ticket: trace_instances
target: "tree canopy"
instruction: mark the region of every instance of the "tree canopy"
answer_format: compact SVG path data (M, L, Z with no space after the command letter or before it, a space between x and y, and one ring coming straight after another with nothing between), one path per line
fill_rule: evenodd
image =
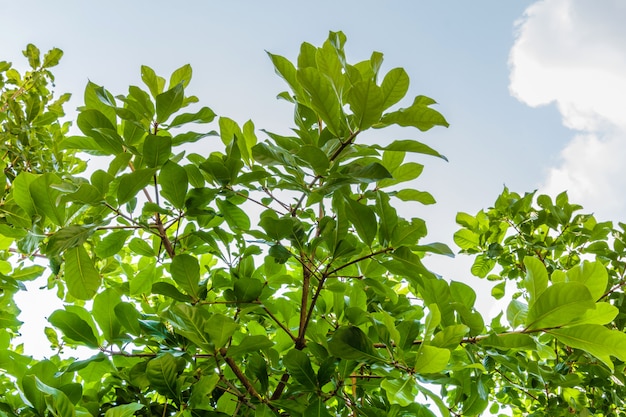
M492 207L474 214L458 213L454 242L474 260L470 273L492 283L492 297L509 299L507 310L491 320L477 312L473 287L441 277L424 266L423 256L454 256L445 244L428 242L425 220L399 216L398 204L435 204L433 194L413 188L424 167L406 154L446 159L435 149L417 139L362 139L363 132L400 126L414 128L409 135L448 125L429 97L406 98L410 76L400 67L381 74L382 53L356 63L346 61L344 33L333 31L320 47L303 42L296 62L268 52L269 58L289 88L277 96L293 106L294 124L288 135L257 129L251 120L243 123L216 114L187 92L193 69L185 64L166 79L147 66L140 67L143 86L129 86L127 94L115 94L90 81L74 124L81 133L72 136L62 108L70 95L53 96L51 68L63 57L59 48L43 54L32 44L24 52L31 69L21 74L9 62L0 62L0 182L0 370L0 416L305 416L473 416L485 413L520 416L624 415L626 346L624 292L626 264L626 225L600 222L562 194L555 197L504 190ZM64 303L51 314L44 332L52 348L43 358L31 358L14 342L22 324L13 296L36 278ZM84 154L104 157L104 170L89 165ZM77 359L73 347L90 349L93 355Z

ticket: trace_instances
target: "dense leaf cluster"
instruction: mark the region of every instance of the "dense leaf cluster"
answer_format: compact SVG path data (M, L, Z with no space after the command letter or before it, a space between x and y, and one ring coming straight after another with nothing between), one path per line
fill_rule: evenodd
M231 416L388 416L479 415L487 410L517 415L623 415L625 341L624 326L624 233L583 214L562 194L553 202L549 197L503 192L491 210L456 217L462 228L453 238L464 252L477 255L471 273L496 282L491 294L498 300L515 286L506 314L487 324L475 307L476 294L468 284L444 280L424 267L421 260L427 254L453 255L444 244L421 242L428 232L422 218L402 218L394 208L400 203L433 204L432 194L404 185L420 176L424 165L404 159L408 153L446 158L427 145L411 138L371 143L361 140L363 132L395 125L424 131L448 124L429 97L417 96L407 107L398 107L408 91L409 77L401 67L381 74L382 54L374 52L369 59L350 65L344 53L345 35L332 32L320 48L304 42L296 62L268 53L276 71L290 87L278 96L294 106L294 127L288 135L263 131L266 140L259 142L253 121L240 124L205 107L196 108L197 98L186 93L193 71L187 64L165 79L146 66L140 69L144 87L130 86L126 95L115 95L90 81L75 124L82 134L69 137L61 106L68 96L52 101L50 69L62 55L56 48L43 57L32 44L24 51L32 68L23 77L8 63L0 62L2 165L4 188L0 202L0 354L0 414L7 416ZM27 356L12 342L21 325L12 295L25 288L23 282L44 275L65 306L49 315L46 334L54 351L43 361ZM77 152L106 158L107 169L87 169ZM80 360L67 357L77 345L93 350L93 356Z

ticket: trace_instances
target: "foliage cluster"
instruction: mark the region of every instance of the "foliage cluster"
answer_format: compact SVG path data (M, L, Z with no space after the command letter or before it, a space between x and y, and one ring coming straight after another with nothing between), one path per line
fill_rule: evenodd
M24 52L32 69L22 75L7 62L0 62L1 189L0 212L0 406L1 416L278 416L434 416L474 416L489 411L517 415L624 415L626 343L624 306L625 226L598 222L561 194L555 199L530 193L522 196L505 189L492 208L473 215L459 212L454 240L464 252L476 256L471 273L494 282L492 294L497 300L515 286L507 311L487 324L475 307L476 294L469 285L440 278L421 263L426 254L453 255L447 245L422 242L428 232L422 218L401 218L394 207L398 204L433 204L433 195L404 184L419 177L424 165L404 160L407 153L446 158L427 145L414 139L362 143L362 132L395 125L424 131L448 124L429 97L417 96L407 107L398 107L409 89L409 76L401 67L380 74L383 58L377 51L368 59L351 65L344 54L345 35L333 32L320 48L303 42L296 62L268 53L276 70L290 88L278 96L293 106L295 125L290 136L263 131L266 139L260 142L252 120L241 124L197 104L199 99L186 93L192 74L191 66L180 67L166 80L147 67L140 68L144 87L130 86L126 95L115 95L90 81L76 123L81 135L69 136L69 124L61 121L66 94L53 100L51 71L63 53L55 48L42 57L32 44ZM24 282L44 277L65 306L49 315L46 334L54 351L45 359L30 358L12 341L21 328L13 295L25 289ZM107 157L108 168L89 170L80 153ZM67 357L75 345L93 349L93 356L80 360Z

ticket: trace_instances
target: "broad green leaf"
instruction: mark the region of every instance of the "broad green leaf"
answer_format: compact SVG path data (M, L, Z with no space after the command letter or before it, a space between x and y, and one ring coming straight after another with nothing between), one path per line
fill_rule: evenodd
M213 350L211 340L210 340L206 329L209 317L208 311L199 306L194 306L183 303L177 303L170 308L168 312L168 317L171 324L176 329L178 333L184 336L199 347L209 351Z
M149 361L146 368L146 375L152 387L159 393L169 398L176 399L180 396L180 392L177 390L176 381L178 374L178 367L176 358L169 353L163 355Z
M57 48L53 48L48 51L48 52L44 54L44 58L43 60L42 67L46 68L50 68L56 66L59 62L63 55L63 51L61 49Z
M412 189L405 189L398 191L393 195L403 201L416 201L421 203L427 205L435 204L436 202L433 196L429 193L424 191L420 191Z
M381 360L380 356L374 351L372 342L360 328L351 326L342 326L335 331L328 343L328 347L331 354L336 357L343 359L354 360L362 360L370 362L376 362Z
M139 255L147 257L152 257L156 255L152 247L145 241L141 238L135 237L128 243L128 248L133 252Z
M200 269L198 261L194 256L186 254L180 254L173 258L170 268L170 272L175 282L188 294L197 299L198 297L198 288L200 277Z
M153 97L155 97L162 92L165 85L165 79L159 76L157 76L153 69L149 67L141 65L141 77L146 86L148 87Z
M466 284L461 282L455 281L451 281L449 286L450 288L450 292L454 300L461 303L469 308L473 308L476 298L476 293L473 288Z
M171 115L178 111L183 106L184 92L183 82L181 82L167 91L157 95L155 98L156 108L156 121L159 123L165 123Z
M343 114L339 100L330 81L315 68L311 67L298 69L297 74L297 79L311 97L311 104L313 108L334 136L339 137L343 137L345 122L342 120Z
M49 316L48 320L51 324L61 330L66 337L76 342L92 348L98 348L99 344L97 339L88 323L81 319L77 314L63 310L56 310Z
M223 216L226 221L231 229L235 231L246 231L250 229L250 219L243 210L232 203L226 200L216 199L215 202L219 210L219 214Z
M513 299L509 304L506 311L507 319L512 327L514 329L525 324L527 322L528 310L528 306L520 301Z
M612 330L600 325L592 324L585 324L583 325L561 329L548 330L548 333L552 334L561 342L571 347L583 350L598 358L613 371L614 367L610 357L613 356L617 358L622 362L626 361L626 334L617 330Z
M330 163L328 156L321 150L318 147L310 145L306 145L301 147L298 151L296 155L309 166L313 170L316 175L322 175L329 169Z
M304 410L302 417L332 417L328 410L323 399L321 397L316 400L313 400L311 404Z
M387 109L401 100L407 93L409 85L409 76L403 68L394 68L387 73L382 81L381 86L383 97L383 109Z
M263 284L260 280L252 278L241 278L234 280L233 290L238 302L251 302L256 300L260 296L263 289Z
M109 234L105 236L99 244L95 246L95 251L96 255L100 258L106 258L118 254L125 245L127 238L132 235L132 231L126 230L120 230L118 231L114 231Z
M129 332L137 337L141 332L141 328L139 322L141 315L133 304L125 302L121 302L113 307L115 315L120 324Z
M46 254L51 257L54 257L59 255L66 250L83 244L94 232L95 228L90 226L76 225L72 225L61 229L56 232L50 237L46 246Z
M496 259L491 258L485 254L480 254L475 258L471 268L471 273L475 276L480 278L484 278L492 271L496 264Z
M138 403L130 403L116 406L108 409L106 412L104 417L130 417L134 416L136 412L144 408L144 404Z
M192 77L192 68L189 64L185 64L179 68L174 71L171 75L169 82L169 86L172 87L178 85L180 82L186 88L189 84Z
M349 165L342 173L346 174L361 182L370 183L380 181L385 181L392 178L392 175L382 164L375 162L364 166L358 165Z
M529 294L529 307L532 309L533 304L548 286L548 274L545 266L540 260L534 257L524 257L524 265L526 269L526 275L524 280L524 284Z
M169 128L180 126L187 123L210 123L215 119L216 115L210 108L206 107L202 107L198 112L194 113L184 113L177 116L169 124Z
M366 245L370 246L372 243L377 231L377 220L374 212L371 208L352 199L353 198L346 197L345 212L347 218L354 227L360 237Z
M413 162L408 162L401 165L392 171L392 178L383 180L378 183L378 188L383 188L398 184L404 182L411 181L415 179L420 176L423 170L424 166L421 164Z
M164 136L149 135L144 139L143 152L143 158L146 164L150 168L154 168L159 167L170 159L172 145L171 138Z
M211 316L206 322L205 326L205 330L214 346L218 349L224 347L239 326L232 318L216 313Z
M197 409L203 409L211 405L211 395L220 379L219 374L213 374L209 376L202 376L198 381L193 383L192 390L189 400L189 407ZM267 417L276 417L272 414L268 414ZM257 406L258 411L259 406Z
M619 309L615 306L607 302L597 302L595 305L595 309L589 309L579 318L570 323L568 326L583 324L593 324L606 325L613 321L619 313Z
M453 239L456 244L462 249L466 250L473 249L475 250L479 244L479 235L475 233L468 229L460 229L454 234Z
M464 337L470 332L470 328L462 324L445 327L442 331L435 334L430 344L436 347L448 349L454 349L459 346Z
M435 126L442 126L447 127L449 125L443 116L435 110L422 103L422 97L418 95L410 107L401 109L396 111L384 114L380 123L373 127L385 127L394 124L405 127L415 127L422 131L426 131Z
M595 308L595 303L589 291L585 285L577 282L568 282L566 283L557 283L550 286L541 294L533 305L529 307L528 314L526 320L526 329L530 330L559 327L567 324L582 316L587 310Z
M85 183L80 185L78 189L74 193L67 194L67 198L72 201L74 201L90 205L96 205L103 201L104 197L102 193L97 188L90 184Z
M60 201L61 193L53 186L62 184L62 180L54 173L48 172L35 179L31 182L29 187L34 207L37 213L50 219L55 225L60 226L64 225L65 221L65 205Z
M261 335L246 335L241 341L238 345L229 347L227 354L232 358L236 358L248 353L254 352L258 352L272 347L275 344L265 336Z
M62 391L45 384L34 375L36 386L44 395L46 406L49 412L56 417L75 417L76 414L74 406L66 394Z
M392 404L397 404L404 407L414 403L416 395L417 395L416 384L413 378L409 375L404 379L385 379L381 384L381 388L385 389L388 401Z
M184 208L186 195L188 188L188 178L187 171L181 166L170 160L163 165L158 177L159 184L161 185L161 193L174 207L180 209Z
M280 55L276 55L266 52L270 58L274 66L276 73L282 77L288 84L294 92L296 96L300 98L304 98L304 91L301 86L297 79L297 75L295 66L288 60Z
M191 302L192 300L190 296L182 293L173 285L167 282L155 282L152 286L152 294L160 294L173 299L177 301L186 302Z
M116 340L120 335L121 329L121 325L115 313L114 309L117 304L121 302L121 297L114 289L109 288L98 294L94 299L92 311L93 316L101 330L105 340L112 342Z
M65 272L64 276L67 287L70 294L77 299L86 300L93 298L100 286L101 280L100 273L96 268L93 261L83 246L82 245L69 249L65 253Z
M533 338L529 335L518 333L512 333L510 334L502 334L500 335L492 334L478 342L480 345L498 348L506 350L513 349L531 350L536 348L536 344Z
M451 350L428 345L422 345L418 351L418 352L414 368L418 373L423 374L442 372L446 367L450 359L450 351Z
M117 195L118 202L120 205L126 203L136 196L138 192L147 186L152 182L157 171L157 168L147 168L145 169L140 169L128 174L123 175L120 179Z
M310 360L307 354L297 349L292 349L283 357L283 363L293 378L305 387L312 390L317 386L317 381L315 373L312 368Z
M369 79L355 83L348 93L347 100L354 115L354 122L357 129L364 130L368 128L379 121L383 113L385 99L383 91L373 80Z
M600 299L607 289L608 279L608 274L605 266L599 261L592 262L584 261L566 272L567 281L583 283L588 289L594 300Z

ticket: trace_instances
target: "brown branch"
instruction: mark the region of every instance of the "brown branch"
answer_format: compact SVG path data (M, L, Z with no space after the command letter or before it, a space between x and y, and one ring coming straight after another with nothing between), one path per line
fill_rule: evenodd
M274 314L265 306L263 306L264 311L268 314L273 321L290 337L294 343L297 342L297 339L291 332Z
M256 390L252 385L248 379L237 365L234 360L227 355L227 348L221 348L219 352L223 359L246 389L248 393L255 397L260 401L266 404L268 403Z

